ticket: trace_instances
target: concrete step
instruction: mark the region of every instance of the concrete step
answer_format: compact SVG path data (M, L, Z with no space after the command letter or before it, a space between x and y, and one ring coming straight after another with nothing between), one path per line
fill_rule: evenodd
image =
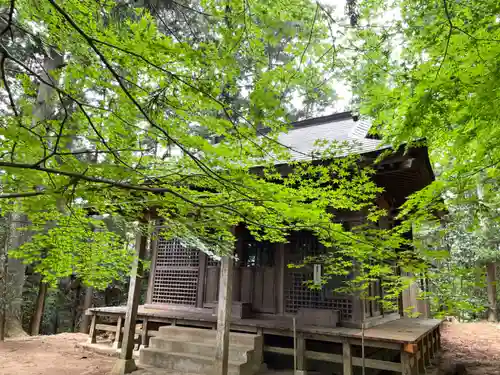
M160 349L150 348L143 348L140 352L140 363L147 366L151 366L171 371L176 371L185 373L200 374L210 374L214 360L213 356L204 356L188 353L166 352ZM252 364L241 361L230 361L228 368L228 375L248 375L252 374Z
M204 342L180 341L178 337L162 336L159 336L150 338L150 348L157 349L168 352L186 353L210 357L214 358L216 349L216 340L208 340ZM253 356L254 350L248 346L244 346L233 344L229 348L229 361L238 361L247 362L252 360Z
M164 337L175 338L179 341L198 342L206 342L212 340L216 341L217 334L216 330L186 327L176 326L164 326L159 328L158 337ZM262 337L254 334L231 332L230 335L230 345L236 345L247 346L251 348L259 347L261 344Z

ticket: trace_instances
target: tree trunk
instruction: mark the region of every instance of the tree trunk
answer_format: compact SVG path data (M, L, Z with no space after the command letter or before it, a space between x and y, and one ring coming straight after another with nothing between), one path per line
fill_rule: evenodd
M80 282L76 289L75 293L74 304L73 302L72 322L71 331L76 333L76 328L78 320L78 315L80 304L81 286Z
M10 337L21 336L27 335L22 326L22 296L25 280L25 266L21 260L10 257L8 257L7 289L5 323L6 327L6 336ZM7 243L7 249L16 249L29 239L29 233L18 230L28 223L26 216L18 213L10 213L10 224L7 228L9 237Z
M48 284L43 281L41 277L39 285L39 290L36 301L35 306L35 310L34 310L31 322L31 335L34 336L38 335L40 331L40 328L44 311L45 300L48 287Z
M86 290L82 314L82 320L80 328L80 332L83 333L88 333L90 324L90 316L89 316L85 314L86 310L92 307L93 297L93 288L91 287L87 287Z
M497 294L496 281L496 264L493 262L487 264L486 269L487 284L488 304L488 322L497 322L497 312L496 314L497 306L497 299L496 292Z

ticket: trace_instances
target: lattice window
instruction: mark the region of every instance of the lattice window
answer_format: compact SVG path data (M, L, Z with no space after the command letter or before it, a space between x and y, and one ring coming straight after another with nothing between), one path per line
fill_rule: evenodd
M275 246L276 245L266 241L262 242L256 241L253 237L249 236L249 238L244 239L242 245L241 267L273 267L275 263L274 258Z
M313 257L318 256L326 252L324 247L312 233L304 231L293 233L290 239L289 254L289 261L298 262L302 261L306 257Z
M311 280L313 275L311 273L297 272L291 272L290 275L292 283L285 291L285 308L287 313L296 313L300 308L332 309L340 311L342 321L352 319L352 301L347 298L344 299L340 298L330 299L325 297L325 290L313 290L307 287L304 282Z
M220 264L220 260L212 257L208 256L207 262L207 266L210 267L218 267Z
M167 304L196 305L198 284L199 268L199 251L185 247L179 239L166 240L161 236L157 243L157 259L154 278L152 297L152 303Z
M156 267L167 267L171 266L178 267L198 267L199 263L199 251L185 247L179 239L165 240L162 236L158 240L158 245Z
M196 305L197 292L198 272L197 270L178 270L171 269L167 270L157 270L155 276L153 293L152 298L154 303L169 304Z

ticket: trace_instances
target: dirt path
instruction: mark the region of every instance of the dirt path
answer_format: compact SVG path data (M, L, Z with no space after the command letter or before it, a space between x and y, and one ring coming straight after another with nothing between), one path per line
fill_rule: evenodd
M88 336L81 334L70 334L66 333L53 336L49 336L29 337L25 339L13 340L8 340L4 343L0 343L0 375L106 375L110 370L114 362L114 358L99 355L83 349L78 346L79 343L85 342Z
M60 334L53 336L42 336L16 340L9 340L4 343L0 343L0 375L107 375L116 359L94 353L80 347L79 344L86 341L87 336L82 334ZM460 362L465 364L469 375L500 375L500 324L492 324L484 322L479 323L453 324L444 324L442 332L442 362Z
M500 324L495 324L484 322L478 322L476 323L464 323L444 324L442 332L442 345L443 349L442 358L443 362L453 361L465 364L469 375L500 375Z

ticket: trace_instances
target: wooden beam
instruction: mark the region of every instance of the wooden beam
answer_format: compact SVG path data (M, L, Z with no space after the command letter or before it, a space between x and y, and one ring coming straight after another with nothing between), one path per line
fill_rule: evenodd
M365 358L365 367L368 368L397 372L402 372L401 367L401 363L379 360ZM322 361L343 364L343 355L305 350L305 358L309 359ZM293 348L285 348L281 347L265 346L264 349L265 352L275 353L293 356ZM352 362L353 366L361 367L363 362L362 358L358 357L352 357Z
M217 339L213 375L228 375L228 369L229 339L232 305L232 284L233 260L231 256L226 255L222 257L221 261L219 290L218 307L217 332Z
M418 344L408 343L403 345L403 351L409 353L414 354L418 352Z
M342 343L343 349L342 353L343 361L343 375L353 375L352 360L351 345L347 342Z
M129 288L124 327L124 333L120 355L113 368L110 375L121 375L130 373L136 370L137 367L133 358L134 341L138 308L140 299L141 289L141 281L143 270L141 259L143 260L146 252L147 238L140 229L136 236L136 256L133 263L130 277Z

